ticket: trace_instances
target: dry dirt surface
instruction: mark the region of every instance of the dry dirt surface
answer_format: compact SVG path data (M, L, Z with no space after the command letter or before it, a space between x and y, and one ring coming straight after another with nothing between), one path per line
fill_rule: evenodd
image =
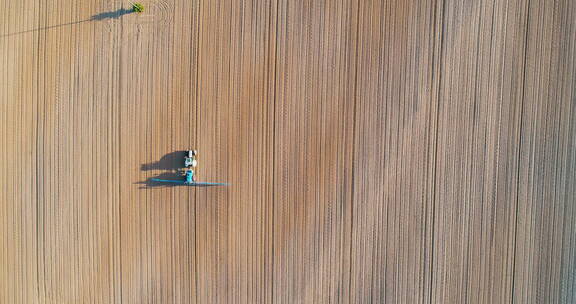
M142 0L144 13L131 13L129 0L0 0L0 303L576 303L576 1L570 0L240 0ZM190 187L153 183L151 177L175 178L186 148L199 149L199 180L231 182L228 187Z

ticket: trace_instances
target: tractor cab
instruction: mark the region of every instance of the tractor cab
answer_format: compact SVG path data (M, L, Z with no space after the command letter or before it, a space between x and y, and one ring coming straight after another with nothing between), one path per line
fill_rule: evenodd
M191 167L196 167L197 165L197 159L196 161L197 151L195 150L188 150L186 153L184 164L186 168Z

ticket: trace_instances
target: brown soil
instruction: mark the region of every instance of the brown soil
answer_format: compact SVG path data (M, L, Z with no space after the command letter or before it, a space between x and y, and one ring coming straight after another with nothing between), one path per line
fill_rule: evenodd
M236 1L143 0L143 14L130 13L128 0L0 0L0 281L0 303L330 303L572 303L576 301L576 1L485 0L475 1L438 0ZM230 182L229 187L192 187L153 183L151 177L176 179L186 148L199 150L199 180Z

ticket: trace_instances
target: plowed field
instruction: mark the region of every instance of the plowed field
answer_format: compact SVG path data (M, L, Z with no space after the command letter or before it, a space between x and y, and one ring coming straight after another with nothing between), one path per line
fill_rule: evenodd
M576 303L576 2L572 0L316 0L141 0L145 12L133 13L129 0L0 0L0 303ZM176 179L186 149L198 149L198 180L228 182L228 187L191 187L151 182L150 177Z

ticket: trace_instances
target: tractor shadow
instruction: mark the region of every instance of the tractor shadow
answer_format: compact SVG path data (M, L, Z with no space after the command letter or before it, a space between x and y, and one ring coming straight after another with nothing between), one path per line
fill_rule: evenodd
M197 187L201 188L208 187L213 187L216 185L189 185L179 184L164 182L158 182L151 179L160 179L169 180L180 181L184 180L184 176L176 171L172 172L166 172L162 173L150 178L149 178L144 181L134 183L140 185L139 189L148 189L163 188L182 187L180 186L187 187Z
M141 166L141 171L160 170L166 170L175 171L184 167L183 162L184 164L184 158L186 155L186 151L175 151L165 155L159 160L155 162L143 164Z
M120 8L120 9L113 11L105 12L94 15L89 19L92 21L97 21L109 19L117 19L124 15L131 13L134 13L134 11L130 9Z
M2 35L0 35L0 38L4 38L21 34L52 29L67 26L93 21L99 21L111 19L117 19L127 14L133 13L133 10L129 9L121 8L114 11L104 12L92 16L89 19L81 20L60 24L48 26L17 32L10 33Z
M185 178L180 170L183 170L183 161L187 151L174 151L165 155L157 161L149 163L142 164L140 168L143 171L160 170L167 171L147 179L147 180L135 183L142 185L139 189L154 188L165 188L178 186L182 185L172 183L153 181L152 178L170 180L181 181Z
M135 183L141 185L138 189L142 189L165 188L169 188L173 187L182 186L181 184L176 184L164 182L160 182L152 180L154 178L159 179L172 180L181 181L185 178L182 175L176 172L164 172L153 177L149 178L144 181L139 182Z

